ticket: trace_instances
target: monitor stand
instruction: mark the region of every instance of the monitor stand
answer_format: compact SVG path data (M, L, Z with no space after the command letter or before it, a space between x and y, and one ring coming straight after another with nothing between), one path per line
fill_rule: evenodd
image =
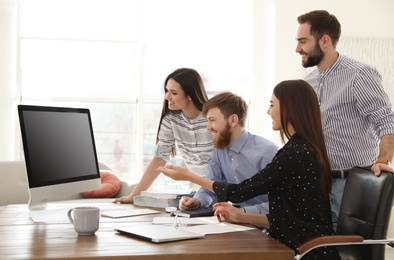
M28 204L29 211L30 210L45 210L47 207L47 201L46 199L40 200L32 200L30 197Z

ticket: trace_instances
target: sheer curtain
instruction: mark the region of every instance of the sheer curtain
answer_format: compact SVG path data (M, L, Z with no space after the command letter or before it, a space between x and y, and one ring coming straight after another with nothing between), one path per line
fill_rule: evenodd
M99 158L113 166L116 171L125 177L137 180L153 156L158 120L160 115L163 96L163 83L166 76L175 69L181 67L190 67L196 69L202 76L210 96L222 91L232 91L242 96L249 102L252 96L253 72L253 34L254 0L222 0L165 0L18 0L18 86L21 102L40 105L86 107L91 110L98 154Z
M0 58L0 87L1 91L0 100L1 107L0 112L0 160L13 160L15 153L15 132L13 127L15 124L15 93L16 85L15 81L16 77L16 13L16 0L0 0Z

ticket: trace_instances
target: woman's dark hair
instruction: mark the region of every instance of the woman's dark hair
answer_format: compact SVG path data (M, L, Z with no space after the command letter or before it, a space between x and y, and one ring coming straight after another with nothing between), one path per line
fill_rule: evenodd
M294 128L295 132L303 138L317 153L317 159L322 171L322 179L321 186L322 194L326 197L328 197L331 191L332 176L323 133L320 108L316 93L310 85L310 84L303 80L290 80L286 81L283 81L274 88L273 93L279 101L280 105L280 117L282 128L280 132L283 143L285 138L290 139L291 137L288 127L289 123Z
M200 75L196 70L189 68L179 68L174 71L168 75L164 83L164 90L167 94L167 90L166 88L167 82L171 79L175 80L181 86L183 91L184 91L186 96L190 97L195 106L201 111L205 102L209 99L208 98L202 79ZM168 100L164 99L162 109L161 117L160 117L158 129L156 139L157 144L159 139L158 137L162 121L165 115L167 115L170 111L168 107ZM172 149L172 155L175 156L175 146ZM181 112L179 111L173 111L176 112Z
M323 35L328 35L331 39L334 46L335 47L339 40L341 33L341 25L336 17L324 10L316 10L300 15L297 19L299 24L307 23L311 25L310 30L310 34L315 37L316 41L320 40Z

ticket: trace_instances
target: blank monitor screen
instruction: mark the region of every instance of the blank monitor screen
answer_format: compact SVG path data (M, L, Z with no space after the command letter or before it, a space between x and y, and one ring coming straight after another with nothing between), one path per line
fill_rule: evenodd
M100 180L96 151L90 113L88 109L19 105L18 109L28 180L31 198L32 196L32 189L60 184L75 183L82 181L96 179ZM76 193L93 189L87 186L83 191L68 191Z

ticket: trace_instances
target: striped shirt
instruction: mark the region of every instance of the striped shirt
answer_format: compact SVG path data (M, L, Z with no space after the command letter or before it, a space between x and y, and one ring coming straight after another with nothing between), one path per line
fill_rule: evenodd
M164 116L159 133L159 140L156 146L154 156L161 158L166 161L170 160L172 148L177 144L184 162L187 168L193 172L203 176L207 174L207 169L210 157L213 147L213 136L207 129L207 119L200 113L198 117L192 120L188 118L181 112L178 113L172 111Z
M377 158L379 151L379 143L382 136L388 134L394 134L394 116L390 100L383 88L382 79L380 73L374 68L370 66L342 55L339 55L338 59L333 66L325 71L320 72L316 69L306 76L305 80L310 83L316 92L319 100L322 115L323 127L329 160L332 170L349 169L355 166L364 166L371 165Z

